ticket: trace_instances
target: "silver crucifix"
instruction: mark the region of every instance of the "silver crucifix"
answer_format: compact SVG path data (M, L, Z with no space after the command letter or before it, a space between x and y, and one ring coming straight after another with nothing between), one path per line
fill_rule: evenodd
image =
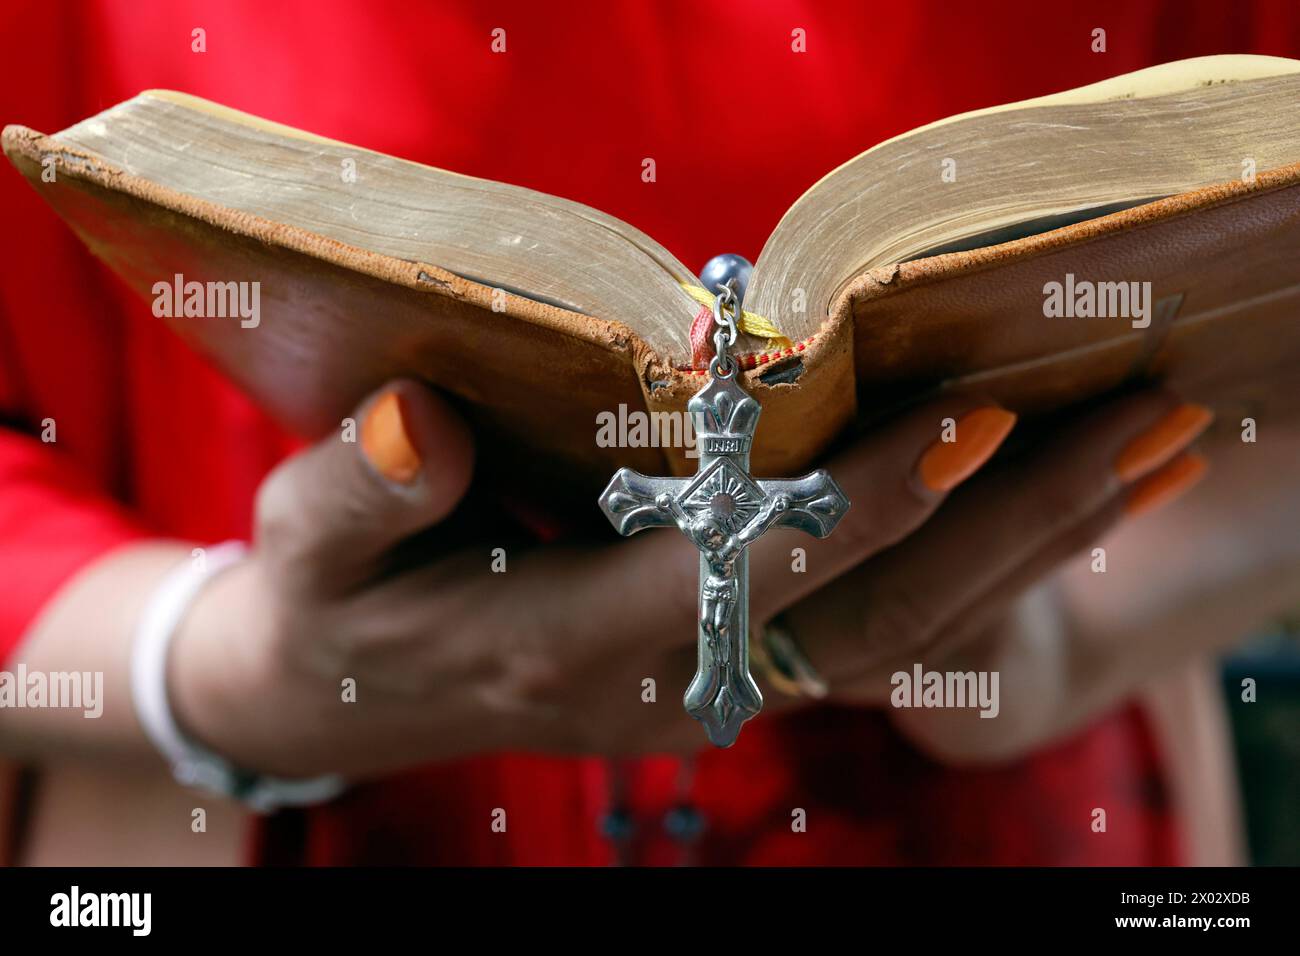
M644 528L676 525L701 552L697 671L684 696L685 711L704 724L710 741L720 747L731 746L745 721L761 711L762 696L749 671L748 546L771 527L792 527L820 538L828 536L850 505L847 497L824 469L793 480L755 480L749 473L750 449L761 406L736 383L738 366L726 351L736 338L735 320L742 311L733 287L727 285L714 303L716 355L710 365L710 382L687 403L696 428L700 456L697 473L691 478L648 477L626 467L617 471L598 502L618 533L628 536Z

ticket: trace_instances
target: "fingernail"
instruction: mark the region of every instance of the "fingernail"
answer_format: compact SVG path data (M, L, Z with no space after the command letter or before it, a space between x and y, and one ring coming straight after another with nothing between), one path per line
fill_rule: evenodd
M1170 412L1148 430L1131 441L1115 460L1114 469L1119 478L1126 483L1134 481L1154 471L1193 441L1208 425L1213 417L1212 411L1204 406L1186 402Z
M931 491L946 492L957 486L982 466L992 455L1015 426L1017 415L999 407L984 407L968 413L955 423L955 441L937 441L927 449L917 464L917 474L923 485Z
M1193 452L1184 452L1136 484L1125 503L1125 512L1130 517L1155 509L1179 497L1199 482L1208 468L1208 463L1204 457Z
M389 480L401 484L409 484L414 481L421 467L421 459L408 434L402 402L397 393L390 391L374 402L363 423L361 431L361 446L367 458L379 473Z

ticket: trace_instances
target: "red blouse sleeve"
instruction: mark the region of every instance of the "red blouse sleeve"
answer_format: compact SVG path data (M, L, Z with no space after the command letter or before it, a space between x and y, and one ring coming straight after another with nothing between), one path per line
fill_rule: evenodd
M144 537L147 532L122 509L100 493L75 465L63 459L54 446L0 427L0 664L7 660L44 605L71 575L117 546Z

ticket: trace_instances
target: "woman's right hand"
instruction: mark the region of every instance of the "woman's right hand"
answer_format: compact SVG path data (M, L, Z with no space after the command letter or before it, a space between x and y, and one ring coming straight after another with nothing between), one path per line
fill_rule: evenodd
M641 547L511 547L504 568L493 569L494 532L480 526L469 543L437 527L457 509L471 484L474 453L469 429L446 403L422 384L398 380L366 401L358 411L359 443L329 437L280 465L261 485L256 499L253 547L247 559L218 575L200 592L173 641L168 686L176 719L188 734L241 767L286 777L338 772L353 776L391 771L416 763L496 750L589 752L698 742L698 728L673 702L647 709L640 701L642 679L663 674L666 655L683 687L689 676L688 648L694 645L695 562L685 541L635 542Z

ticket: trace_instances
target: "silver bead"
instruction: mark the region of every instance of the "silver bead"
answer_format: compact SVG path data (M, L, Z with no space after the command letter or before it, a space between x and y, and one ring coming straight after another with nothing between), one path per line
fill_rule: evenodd
M733 278L736 280L736 292L738 297L743 300L753 267L748 260L738 254L721 254L709 260L699 274L700 281L704 288L711 293L717 293L719 287L724 285Z

